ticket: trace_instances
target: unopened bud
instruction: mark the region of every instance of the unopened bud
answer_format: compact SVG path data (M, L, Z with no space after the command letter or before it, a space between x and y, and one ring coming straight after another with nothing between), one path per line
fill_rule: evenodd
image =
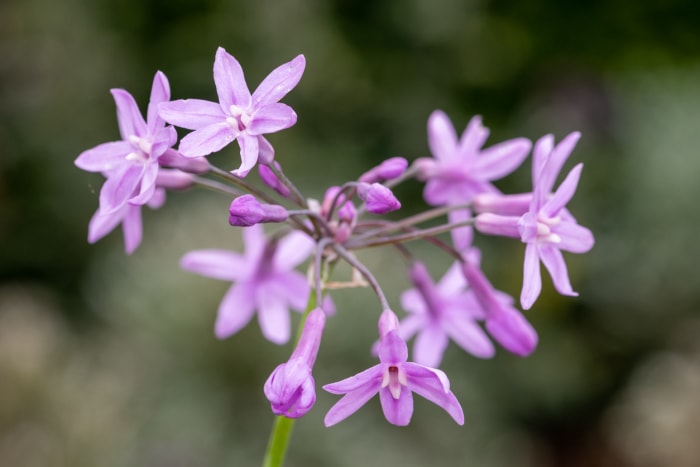
M364 201L367 208L367 211L376 214L384 214L399 209L401 204L389 188L381 184L377 183L368 184L364 183L360 183L358 187L358 196Z
M254 225L259 223L276 222L281 222L286 221L289 215L287 211L284 207L277 205L262 204L252 195L244 195L234 199L231 204L229 210L230 215L229 220L230 225L245 227Z

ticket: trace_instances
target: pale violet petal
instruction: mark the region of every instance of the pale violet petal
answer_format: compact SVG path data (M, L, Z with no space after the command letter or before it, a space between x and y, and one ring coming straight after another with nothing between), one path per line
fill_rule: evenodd
M328 392L334 394L343 394L355 391L365 386L370 386L377 385L377 390L382 381L384 366L383 364L377 364L359 373L339 381L332 383L323 386L323 389Z
M411 392L407 387L403 387L398 398L394 398L389 389L390 388L383 388L379 390L380 401L384 415L388 422L397 426L405 426L409 424L413 413L413 397Z
M475 160L477 155L489 136L489 129L483 126L481 117L477 115L472 118L466 127L460 138L459 146L460 158L463 162L469 162L470 164Z
M593 234L589 229L574 222L563 221L553 227L552 232L559 236L560 240L556 245L559 249L574 253L586 253L593 247L595 242Z
M511 173L521 165L529 153L532 144L527 138L517 138L494 145L482 151L475 161L474 166L474 170L479 179L486 180L497 180Z
M106 213L122 208L134 194L134 192L141 180L144 169L144 165L134 164L124 167L106 180L100 192L100 209Z
M421 294L415 289L410 289L403 292L400 297L400 301L403 308L410 313L417 315L423 315L427 313L427 308L424 300Z
M540 260L538 251L538 247L536 243L530 243L526 246L523 271L523 286L520 299L522 308L526 310L531 308L541 292Z
M483 330L473 321L468 317L470 313L465 313L466 309L457 310L453 308L445 324L449 336L456 344L469 353L479 358L491 358L495 353L495 349L492 342L488 338ZM475 300L472 305L478 306ZM426 365L429 366L438 366L436 365Z
M237 138L240 146L241 164L239 168L232 171L233 174L241 178L245 177L248 173L255 165L258 159L259 148L258 137L244 133L243 133Z
M275 274L270 280L271 282L269 286L278 294L286 299L289 303L291 308L300 311L305 310L309 296L310 290L310 286L306 277L301 273L294 271L286 271Z
M286 343L289 339L291 326L290 321L289 309L285 299L273 293L274 291L258 284L255 295L255 301L257 306L259 323L263 336L269 341L279 345Z
M127 163L125 156L134 150L130 143L123 141L115 141L101 144L91 149L82 152L75 161L75 165L81 169L90 172L108 172L116 169Z
M142 205L148 203L154 194L156 186L155 184L157 175L159 170L157 163L150 163L145 165L141 179L139 192L138 195L133 198L129 199L129 203L135 205Z
M429 323L418 332L413 347L413 360L417 363L431 367L438 367L442 359L443 355L449 341L447 335L438 323Z
M215 326L215 335L220 339L224 339L234 334L247 325L253 317L255 311L253 292L247 283L237 283L230 287L219 306Z
M381 384L381 378L373 380L353 391L348 393L335 404L327 413L324 419L324 424L327 428L338 423L354 413L360 408L379 391ZM327 391L328 386L324 386Z
M147 128L144 120L132 95L123 89L112 89L111 92L117 107L117 116L120 132L122 139L128 141L131 136L135 136L142 137L147 135Z
M216 53L214 65L214 79L217 92L222 109L229 109L231 105L235 105L246 110L250 106L251 100L251 96L241 67L238 61L223 48L219 47Z
M442 295L447 297L456 295L464 291L467 284L463 274L459 262L454 262L437 284L437 288Z
M124 236L125 248L126 254L131 254L140 244L142 240L142 225L141 206L127 205L122 223L122 228Z
M514 309L505 309L493 319L489 319L486 324L486 328L496 341L508 351L520 356L526 356L532 353L537 346L538 338L536 331L532 326L520 312Z
M159 104L158 107L160 116L166 121L171 124L186 129L195 130L222 122L226 120L227 116L222 110L218 103L197 99L183 99Z
M277 102L294 88L299 82L303 74L306 64L304 55L299 55L292 60L278 67L269 74L260 84L254 92L252 96L252 104L254 108L257 108Z
M461 251L471 246L473 239L473 227L468 225L464 226L451 229L452 242L457 250ZM456 223L471 220L472 216L470 209L456 209L448 212L448 219L450 223Z
M290 127L296 123L297 119L297 115L292 108L285 104L281 103L275 103L263 107L258 110L251 116L251 120L247 128L247 132L252 135L258 135L277 132Z
M155 134L157 129L164 125L164 121L159 115L159 104L170 100L170 90L169 83L165 74L161 71L157 71L154 77L150 98L147 110L147 122L148 130L151 135Z
M403 368L407 375L407 384L409 389L424 398L432 402L442 408L460 425L464 425L464 414L461 406L454 395L449 389L449 383L444 373L438 370L426 368L414 363L405 363Z
M430 115L428 122L428 141L431 152L434 158L444 162L457 160L457 135L453 126L448 116L443 111L437 110Z
M245 258L251 265L259 263L263 254L263 251L266 245L266 238L264 228L259 224L242 228L242 235L245 248Z
M99 210L97 210L89 222L88 229L88 242L92 244L100 240L109 233L121 223L126 212L127 206L126 206L121 209L110 213L104 214Z
M580 132L573 132L568 135L553 148L549 156L543 166L539 177L538 184L546 197L553 191L553 187L557 177L566 161L570 155L581 136Z
M378 354L381 362L386 364L395 365L406 361L408 356L408 350L405 342L396 331L393 330L388 332L380 340L378 351Z
M232 251L216 249L205 249L192 251L184 255L180 261L180 265L183 269L203 276L221 280L228 280L233 281L245 279L250 273L251 266L238 254Z
M280 270L289 270L294 268L306 260L309 256L315 246L315 242L306 234L300 231L294 231L289 234L279 241L275 254L274 261L275 269Z
M539 256L542 261L549 272L556 290L563 295L572 296L576 296L579 294L573 290L568 275L568 271L561 251L554 244L542 244L539 249Z
M548 217L554 217L564 208L574 195L577 188L583 166L583 164L579 163L571 170L565 179L560 185L554 194L541 208L541 213Z
M197 157L206 156L220 150L232 142L240 133L226 122L223 122L203 127L188 134L181 141L179 147L179 152L186 157Z

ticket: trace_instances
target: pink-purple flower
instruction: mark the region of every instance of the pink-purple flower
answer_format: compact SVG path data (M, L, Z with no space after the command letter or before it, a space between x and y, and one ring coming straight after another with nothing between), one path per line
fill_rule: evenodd
M177 100L160 105L160 114L167 121L177 126L195 130L180 140L179 151L186 157L205 156L220 150L235 140L240 144L241 166L232 173L243 178L255 165L258 159L270 164L274 157L274 150L263 134L272 133L291 127L296 123L297 116L291 107L278 102L299 83L305 67L305 59L302 54L273 70L251 95L245 80L242 68L235 58L220 47L217 51L214 64L214 79L219 103L196 99Z
M319 348L326 319L326 313L320 308L316 308L309 313L304 324L303 332L295 349L287 362L278 365L268 378L264 386L264 392L266 397L270 402L273 413L291 418L298 418L304 415L312 408L316 399L314 379L312 375L312 370Z
M398 320L392 311L386 309L380 317L379 324L380 340L378 350L380 363L355 375L335 383L324 385L323 389L333 394L344 395L327 413L324 420L326 426L335 425L355 412L378 393L385 418L394 425L404 426L409 423L413 413L413 393L420 395L444 409L461 426L464 422L464 416L461 406L450 389L448 378L443 371L407 361L408 351L405 341L398 335Z
M236 333L250 321L257 309L260 327L264 337L276 344L286 343L290 337L290 324L289 307L300 312L305 309L310 287L305 276L294 269L298 265L306 259L313 247L313 240L300 231L293 232L278 241L267 241L262 226L258 224L250 227L243 228L245 251L244 256L231 251L214 249L193 251L186 254L181 260L181 267L186 270L217 279L232 281L233 284L224 297L219 307L215 328L215 335L222 340Z
M428 123L428 139L433 158L424 158L417 161L421 177L426 180L424 199L431 205L454 205L469 202L476 195L482 193L498 192L491 182L509 174L519 166L528 155L532 143L526 138L517 138L499 143L486 149L482 149L490 131L483 126L479 116L474 116L459 139L448 117L444 112L437 110L430 115Z

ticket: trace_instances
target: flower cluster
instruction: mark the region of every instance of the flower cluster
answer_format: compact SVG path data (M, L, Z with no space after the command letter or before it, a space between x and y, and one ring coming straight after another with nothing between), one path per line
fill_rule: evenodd
M412 163L401 157L390 158L355 179L328 188L320 201L306 196L285 174L266 135L294 126L297 116L290 106L278 102L299 83L306 64L302 54L272 71L251 94L239 62L221 47L214 60L214 80L219 102L190 99L170 101L169 85L164 73L156 73L145 121L131 95L122 89L113 89L121 139L85 151L74 161L80 169L101 173L107 178L99 194L99 208L89 224L88 240L94 243L122 223L127 254L133 252L141 241L141 206L162 206L166 190L201 186L221 191L227 198L229 224L242 228L245 253L212 249L187 252L179 263L185 270L233 283L220 304L214 329L218 339L229 338L250 322L255 313L264 338L281 345L292 339L290 309L302 313L303 328L289 360L275 367L263 388L274 414L298 419L312 408L317 397L313 370L329 315L334 314L332 265L341 261L352 266L353 280L343 286L370 286L377 295L379 339L374 350L380 362L353 376L322 386L328 392L344 396L328 411L324 422L329 427L347 418L378 393L386 420L395 425L408 425L413 412L413 392L443 408L460 426L465 416L444 372L438 369L450 340L477 358L493 357L497 344L520 357L532 354L538 342L537 333L509 295L494 288L482 270L480 252L474 244L475 233L516 238L525 244L521 309L531 309L541 290L540 260L550 274L557 292L574 296L562 252L585 253L593 247L593 233L578 224L566 208L577 187L583 165L576 165L555 190L555 181L581 135L572 132L557 144L550 134L532 144L527 138L516 138L484 148L489 132L478 116L473 118L459 137L446 113L437 110L428 118L427 131L431 157L418 158ZM357 251L387 245L405 258L411 287L399 297L406 315L400 320L392 310L377 278L359 259ZM423 212L394 220L381 217L402 207L391 189L410 178L425 182L423 195L428 206ZM427 240L454 262L447 272L436 282L425 265L411 253L406 242ZM492 184L521 166L532 150L532 191L519 194L503 194ZM236 140L240 149L240 166L230 172L212 165L205 157L223 149ZM263 189L246 180L255 166ZM178 141L175 126L192 131ZM307 276L296 269L310 257ZM279 225L268 233L262 223ZM411 360L406 341L413 339Z

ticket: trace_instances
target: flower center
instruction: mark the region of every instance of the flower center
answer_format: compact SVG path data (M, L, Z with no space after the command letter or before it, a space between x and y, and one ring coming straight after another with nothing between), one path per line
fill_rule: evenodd
M252 117L247 113L240 107L236 105L231 105L229 109L231 116L226 119L227 123L239 131L245 130L250 124Z
M129 141L132 145L136 151L131 152L126 156L126 160L143 163L146 163L152 149L152 143L148 140L144 138L139 137L135 135L131 135L129 138Z
M388 387L391 394L394 399L399 399L401 392L401 388L407 384L406 376L402 368L392 365L384 370L381 387L384 388Z
M557 225L561 220L559 216L553 217L546 217L540 214L537 220L537 237L539 241L554 243L560 243L561 241L560 236L553 232L551 228Z

